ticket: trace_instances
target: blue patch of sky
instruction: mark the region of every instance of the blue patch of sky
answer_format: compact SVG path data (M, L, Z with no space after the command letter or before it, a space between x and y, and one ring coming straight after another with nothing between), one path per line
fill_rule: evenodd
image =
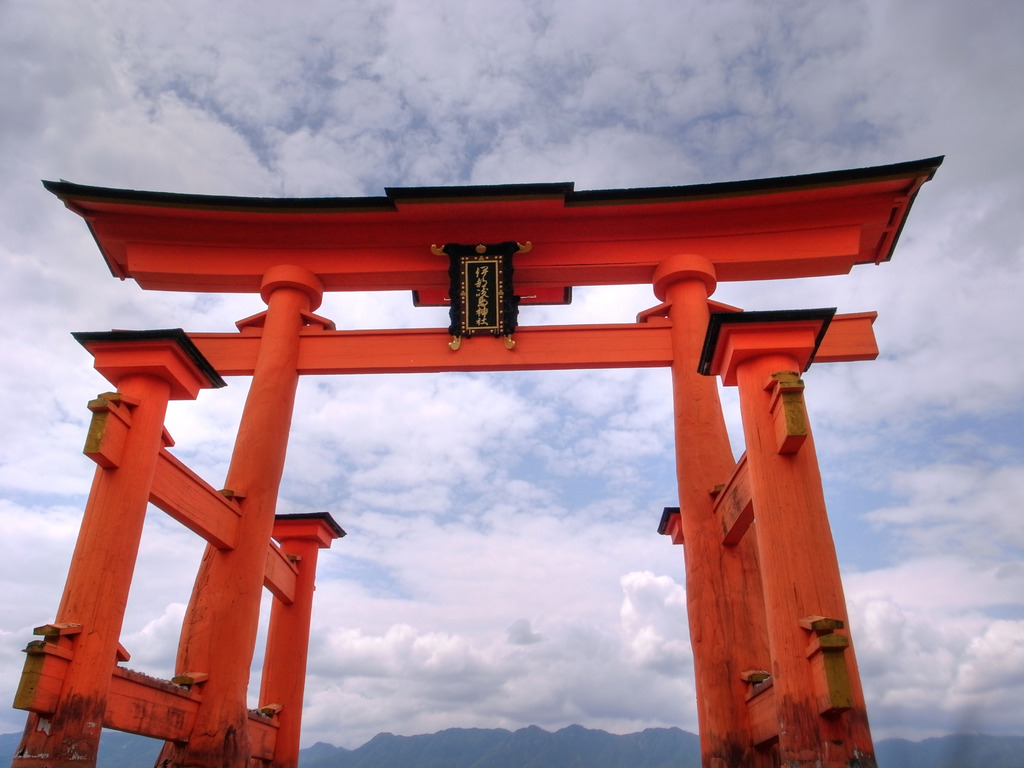
M2 489L4 499L27 510L38 511L45 514L47 510L59 509L80 510L84 511L88 498L88 494L90 487L90 480L87 474L83 474L82 481L74 490L68 493L61 493L50 490L42 491L15 489L8 486Z
M837 555L844 567L860 570L869 570L883 567L894 562L897 545L896 541L880 536L869 521L864 518L866 513L891 503L891 497L881 490L868 488L855 482L835 482L824 476L823 481L827 511Z
M377 561L354 556L346 552L335 556L322 557L318 562L318 578L347 581L358 584L372 596L405 600L413 600L414 596L399 579L397 579L392 571Z
M169 82L152 85L141 84L140 93L151 101L150 111L155 114L159 97L165 93L170 93L183 103L210 115L222 124L227 126L239 135L261 165L268 170L272 169L274 157L273 146L266 136L265 129L254 122L232 113L216 99L201 94L196 86L201 83L194 83L182 77L174 77Z
M822 465L823 481L833 534L841 561L857 569L879 567L895 561L906 544L898 526L881 531L864 517L873 510L904 504L909 499L890 484L898 475L936 465L956 465L979 466L992 470L1002 467L1024 465L1024 413L1014 411L972 415L944 415L936 412L930 421L890 427L868 443L866 449L852 451L832 448L825 441L817 446ZM1012 558L1020 555L1009 545L1001 547L1004 555Z
M896 131L892 128L885 128L868 120L860 119L859 120L841 121L824 138L831 144L842 147L847 150L859 150L879 146ZM852 105L846 114L855 114L857 110Z
M897 423L888 423L876 429L868 451L831 451L832 457L839 459L846 465L854 467L861 476L888 476L893 470L905 471L935 464L985 465L993 467L1024 464L1024 410L1003 410L974 414L951 413L935 409L925 418ZM819 453L826 456L829 449L818 446Z
M1010 621L1024 621L1024 603L1018 603L1016 604L1001 604L986 606L983 611L985 615L995 620Z

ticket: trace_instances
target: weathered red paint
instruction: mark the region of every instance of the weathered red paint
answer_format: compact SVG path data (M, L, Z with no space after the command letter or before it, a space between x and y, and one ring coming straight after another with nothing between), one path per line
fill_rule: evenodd
M304 270L286 267L269 270L260 290L268 305L256 363L225 485L240 500L241 514L234 547L225 551L209 545L204 555L184 621L177 663L179 675L198 670L211 675L203 685L203 700L192 735L178 759L187 768L219 764L244 765L249 756L246 701L249 673L255 649L268 543L271 538L299 374L296 367L299 331L305 324L303 317L319 304L322 289L317 278Z
M685 556L688 616L700 617L690 622L690 636L694 659L703 764L734 768L771 765L751 744L741 671L766 664L769 659L756 551L749 541L732 548L723 547L720 526L713 513L713 488L727 480L735 467L715 380L699 374L697 369L709 316L708 298L718 284L713 265L699 255L674 255L655 270L654 287L658 298L668 302L674 355L672 368L680 523Z
M772 707L774 728L770 729L781 765L809 768L874 765L874 752L852 644L846 647L848 619L835 550L829 526L813 440L800 394L787 405L780 400L781 385L797 391L802 385L797 378L812 358L823 319L804 319L725 326L718 339L711 372L738 386L761 572L770 657ZM835 634L845 639L839 653L849 679L848 706L836 712L820 702L822 670L812 662L820 653L820 633L808 629L814 616L835 619ZM795 448L779 435L785 406L796 410L790 421L804 437Z
M158 454L165 444L164 415L170 398L194 398L202 385L210 385L173 340L94 341L87 344L101 370L118 386L118 395L105 398L126 412L121 415L130 422L117 466L97 468L55 624L79 625L78 630L56 641L68 651L62 686L52 712L33 712L11 766L61 768L95 764L101 729L107 719L108 693L117 659L121 626L142 533L145 512Z

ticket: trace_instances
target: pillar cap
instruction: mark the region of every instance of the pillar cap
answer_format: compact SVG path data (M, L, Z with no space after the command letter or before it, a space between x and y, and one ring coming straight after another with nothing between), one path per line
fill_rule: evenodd
M169 382L171 386L171 399L195 399L200 389L223 387L227 384L181 328L175 329L143 330L134 331L118 330L103 332L75 332L71 335L94 356L94 367L109 381L116 386L126 376L139 374L156 376Z
M304 267L289 265L279 265L269 269L262 277L260 292L261 298L268 303L271 294L276 290L284 287L296 289L306 293L310 300L310 312L314 311L321 305L324 291L323 283L318 276Z
M702 375L721 375L725 385L736 385L736 367L746 359L777 353L792 355L803 372L810 366L832 318L837 308L819 308L796 310L750 311L731 313L711 313L698 370Z
M320 548L329 548L333 540L344 537L346 533L328 512L281 514L275 516L275 521L272 534L273 538L279 541L290 539L305 539L318 541Z
M668 286L681 279L700 279L704 284L708 297L713 294L717 286L717 275L713 262L698 254L674 254L658 264L654 271L652 280L655 296L661 301L666 301L667 291Z

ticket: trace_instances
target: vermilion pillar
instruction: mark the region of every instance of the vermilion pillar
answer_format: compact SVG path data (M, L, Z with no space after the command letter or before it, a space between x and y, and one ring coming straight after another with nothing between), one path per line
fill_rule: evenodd
M808 366L834 310L716 314L709 326L704 367L710 373L721 375L726 385L738 385L742 415L771 656L771 677L759 695L773 699L774 733L781 765L796 767L875 766L874 753L853 650L847 629L848 621L838 564L825 507L819 468L803 400L803 384L798 375Z
M745 670L764 667L768 654L755 548L748 540L732 547L723 546L721 525L714 515L714 488L726 483L735 467L715 380L697 373L709 314L708 298L717 286L714 265L698 255L677 255L663 262L653 274L656 296L669 304L673 351L672 372L678 485L681 514L673 542L684 544L687 605L695 671L702 764L711 768L769 765L767 755L754 751L745 701L746 686L740 675Z
M169 399L194 399L201 388L224 385L181 330L74 334L95 357L95 367L119 390L89 403L95 414L86 450L98 464L55 624L39 629L50 641L34 650L69 659L54 713L32 713L12 765L17 768L87 768L95 766L112 673L117 661L120 633L141 537L149 495L160 449L164 446L164 417Z
M259 352L227 476L226 488L240 499L241 511L235 547L227 551L207 546L183 625L177 665L179 675L209 675L202 687L203 698L188 745L166 748L163 757L169 766L246 768L250 753L246 696L256 639L268 546L273 531L278 492L283 470L298 378L297 366L300 330L308 323L323 294L319 278L303 268L283 266L270 269L263 279L261 294L269 306L264 316Z
M261 706L276 711L279 723L272 764L272 768L296 768L298 764L303 700L316 568L319 549L330 547L333 540L346 535L329 514L325 513L278 515L273 530L273 537L296 567L297 573L294 595L290 603L278 598L273 602L262 674L260 700Z

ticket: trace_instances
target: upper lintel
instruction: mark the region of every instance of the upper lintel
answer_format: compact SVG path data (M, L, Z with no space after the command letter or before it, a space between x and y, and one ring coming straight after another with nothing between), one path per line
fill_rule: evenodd
M121 190L45 181L44 186L86 220L114 276L135 279L142 288L207 292L258 292L261 276L275 265L290 264L307 268L321 279L326 290L443 290L448 286L447 262L430 253L432 243L532 241L533 251L516 258L516 293L590 285L647 283L659 262L676 253L700 253L714 264L719 281L785 278L847 273L854 265L888 260L918 189L935 174L942 157L908 163L778 178L671 187L578 191L569 183L445 187L387 188L385 196L345 198L251 198Z

